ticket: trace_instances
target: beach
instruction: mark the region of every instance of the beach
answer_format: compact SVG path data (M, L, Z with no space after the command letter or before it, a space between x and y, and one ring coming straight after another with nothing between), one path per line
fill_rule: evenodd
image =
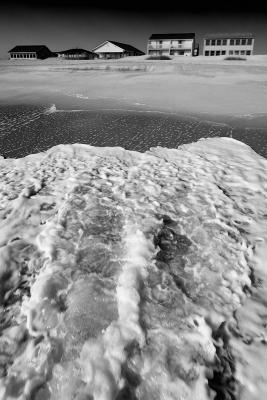
M175 148L180 144L192 142L202 137L227 136L242 140L263 156L267 156L266 130L267 126L267 74L266 70L267 56L253 56L245 61L229 61L200 57L161 61L150 61L142 57L133 57L112 61L65 61L54 59L49 59L42 61L2 61L0 65L0 82L1 86L0 103L1 124L0 129L0 154L6 157L18 157L47 149L56 144L80 142L98 146L121 146L130 150L146 151L152 146L160 145L166 147Z
M209 60L202 57L164 62L148 61L144 57L112 61L68 62L48 59L42 62L0 62L0 69L0 400L216 400L265 400L267 388L266 370L267 364L267 276L266 272L267 212L267 57L252 57L246 61Z

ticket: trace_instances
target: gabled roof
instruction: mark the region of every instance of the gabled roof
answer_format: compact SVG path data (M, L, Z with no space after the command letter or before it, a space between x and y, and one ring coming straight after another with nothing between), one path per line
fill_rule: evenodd
M194 39L195 37L195 33L165 33L161 34L152 34L149 38L149 40L158 39Z
M130 45L124 43L113 41L108 41L122 48L123 50L133 52L138 52L144 54L146 53L144 53L138 49Z
M94 54L91 51L79 48L73 48L75 49L70 49L62 51L58 51L55 53L60 54L81 54L85 53L90 54Z
M106 41L99 45L94 48L93 51L100 47L106 43L111 43L121 48L122 50L130 52L134 52L142 54L146 54L145 53L138 49L130 45L123 43L115 41L109 40Z
M253 38L253 37L252 33L210 33L204 35L204 39L224 39L241 38Z
M16 46L8 51L11 52L37 52L43 50L45 50L51 52L47 47L48 46L42 45L20 45Z

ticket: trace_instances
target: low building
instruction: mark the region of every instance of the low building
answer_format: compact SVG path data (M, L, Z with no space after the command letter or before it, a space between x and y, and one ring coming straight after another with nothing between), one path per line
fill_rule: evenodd
M55 55L48 48L47 46L43 45L18 45L13 48L9 51L10 57L10 59L27 59L31 60L40 59L45 59L49 57L53 57Z
M198 50L194 51L195 47L195 33L172 33L168 34L152 34L149 39L147 49L147 54L151 56L192 56L197 55L197 51Z
M78 48L73 48L75 49L70 49L62 51L56 52L58 58L68 59L75 60L85 60L98 58L98 55L90 51Z
M105 42L95 47L92 51L98 55L100 59L116 59L125 57L130 56L137 56L144 55L145 53L130 45L114 41L105 41Z
M225 33L218 33L216 34L209 34L205 35L204 39L203 48L203 55L206 56L249 56L253 54L254 43L255 39L251 33L231 33L233 34Z

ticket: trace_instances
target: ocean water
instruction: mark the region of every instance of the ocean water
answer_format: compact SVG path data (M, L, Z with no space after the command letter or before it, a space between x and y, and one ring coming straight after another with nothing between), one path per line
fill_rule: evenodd
M119 103L114 106L114 102L99 100L90 101L81 96L73 100L59 104L33 105L29 104L7 105L0 105L0 154L5 157L22 157L29 154L46 150L57 144L82 143L94 146L120 146L126 149L144 152L152 147L159 146L170 148L176 148L182 144L194 142L201 138L216 137L232 137L247 144L262 156L267 157L267 120L265 115L252 115L240 116L233 118L202 115L201 116L181 115L150 109L139 104L135 104L128 107Z
M146 152L129 151L115 147L98 148L86 145L61 145L44 152L19 159L0 159L0 388L0 400L211 400L218 399L265 400L267 389L266 371L267 365L267 276L266 271L267 211L267 160L242 143L231 139L209 138L177 149L155 148ZM33 109L13 123L29 127L41 118L69 118L62 113L42 114ZM47 140L42 143L43 135L36 139L36 146L47 146L51 138L47 129ZM59 135L63 128L58 122L57 127Z

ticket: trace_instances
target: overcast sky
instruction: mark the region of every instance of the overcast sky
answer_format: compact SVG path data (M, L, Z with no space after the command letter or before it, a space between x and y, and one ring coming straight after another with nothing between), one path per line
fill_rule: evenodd
M145 51L148 37L153 33L188 32L194 32L202 50L202 38L204 33L219 32L252 32L255 36L255 54L267 54L267 3L261 3L257 0L249 3L234 0L227 3L217 4L211 1L202 1L193 6L188 4L179 5L179 1L171 2L159 2L135 0L120 2L70 0L62 1L58 0L41 2L40 1L10 0L0 7L0 58L7 58L7 51L17 44L45 44L53 51L76 47L80 47L90 50L100 43L108 39L124 42L133 45L141 50Z

